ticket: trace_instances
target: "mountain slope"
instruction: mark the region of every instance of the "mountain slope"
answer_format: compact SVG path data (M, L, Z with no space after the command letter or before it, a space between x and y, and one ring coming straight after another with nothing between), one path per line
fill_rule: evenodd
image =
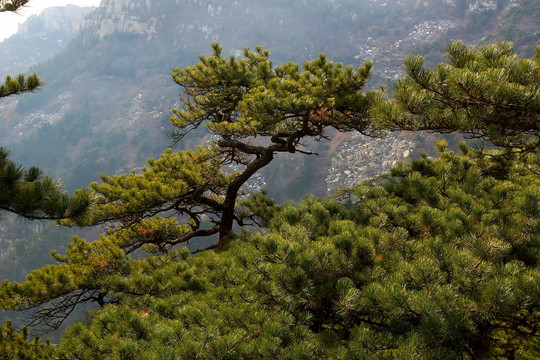
M290 1L236 0L104 0L99 7L86 18L76 39L61 53L49 61L34 68L49 84L40 93L14 98L0 104L0 143L12 149L14 160L29 164L39 164L47 170L60 175L71 189L83 186L103 172L118 173L143 164L146 157L155 156L172 143L168 138L168 109L175 105L179 92L169 79L170 68L196 63L198 54L209 51L211 42L218 40L227 52L239 54L244 46L260 45L271 50L274 61L278 63L290 60L301 62L313 58L320 52L326 52L330 58L357 66L367 59L374 60L376 71L369 86L375 87L400 75L401 61L405 55L416 52L426 53L431 61L440 61L444 43L454 38L465 38L470 44L503 39L505 24L513 24L515 9L523 10L518 1L472 0L386 0L334 0ZM333 155L322 156L316 166L318 175L302 190L326 192L325 177ZM533 12L520 12L521 24L526 20L530 41L521 41L519 49L532 50L532 40L540 37L539 24ZM305 166L314 160L297 157L286 169L296 176L305 176ZM284 184L270 182L268 186L282 188L284 196L294 193ZM203 133L187 140L183 147L198 144ZM534 1L521 0L524 5L535 8ZM324 154L325 144L318 151ZM396 159L381 159L390 163Z
M68 5L64 7L54 7L48 8L38 15L34 15L27 19L23 24L19 25L18 33L0 42L0 73L4 75L8 74L13 75L22 72L26 72L32 66L49 59L70 42L77 34L80 21L96 7L80 7L72 5Z

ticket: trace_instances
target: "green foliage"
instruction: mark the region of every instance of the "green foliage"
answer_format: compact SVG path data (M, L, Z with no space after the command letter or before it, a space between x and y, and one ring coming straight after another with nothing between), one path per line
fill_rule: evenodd
M211 150L201 147L193 151L172 152L170 149L157 160L149 159L148 164L139 174L134 171L130 174L110 177L103 174L101 179L103 184L91 183L92 189L103 196L106 200L96 208L92 214L96 219L112 219L119 220L126 224L133 223L144 217L150 217L161 212L174 209L174 202L178 205L181 201L186 206L198 204L197 198L203 195L205 191L212 191L216 198L227 184L227 176L221 172L220 162L212 157L214 155Z
M302 71L299 65L289 62L275 68L269 58L270 52L257 47L255 52L245 48L243 58L222 58L222 50L218 44L213 44L213 54L208 57L201 55L199 63L182 69L173 69L173 79L182 89L181 108L172 110L171 122L178 128L177 139L200 127L205 127L215 138L206 146L193 151L167 152L157 161L151 160L148 168L142 169L142 173L102 178L103 184L93 184L92 188L101 198L100 204L86 221L93 224L119 220L120 226L129 226L139 221L169 211L184 216L184 224L180 225L182 236L168 242L168 246L187 241L194 237L219 234L219 243L231 232L234 222L244 227L254 218L247 213L237 216L248 207L237 208L237 200L243 184L257 171L270 163L277 152L309 153L301 141L305 139L324 139L328 127L347 132L355 130L370 134L373 130L369 121L368 110L382 95L378 92L361 92L370 73L371 62L357 69L330 61L322 53L317 59L305 63ZM235 166L239 170L226 172L222 167Z
M13 330L11 322L9 320L5 326L0 327L0 359L5 360L38 360L53 359L52 355L54 349L48 341L44 344L40 342L39 337L36 336L30 343L28 340L28 331L25 327L20 333Z
M221 216L219 226L219 237L220 241L231 232L234 220L234 206L241 186L258 170L269 164L277 152L302 153L312 154L301 142L306 139L322 140L326 138L325 133L329 127L343 132L355 130L370 135L375 134L369 118L369 109L381 99L381 92L362 92L371 70L371 61L358 69L329 61L323 53L317 59L304 63L302 71L299 65L291 62L275 67L269 59L270 52L259 47L252 51L245 47L243 58L237 59L233 54L228 58L222 57L222 48L214 42L212 55L208 57L201 55L199 64L172 71L173 80L183 89L185 96L181 95L181 108L172 110L171 122L180 129L175 135L179 140L191 131L203 126L216 137L214 155L227 165L239 165L241 170L233 174L227 187L222 194Z
M183 109L173 109L172 121L179 129L179 137L202 125L217 138L205 147L175 152L168 150L158 160L148 159L148 166L125 175L101 177L101 183L91 183L92 194L97 200L91 211L80 216L69 216L64 225L108 224L106 232L100 240L90 243L77 237L69 246L66 256L53 255L60 265L49 265L30 273L25 283L4 283L0 292L0 306L4 309L26 310L35 309L32 323L47 328L55 328L80 304L94 300L101 306L118 300L110 282L111 276L131 277L131 256L138 250L153 254L167 254L174 246L197 238L218 234L218 241L208 248L223 247L229 239L235 223L241 226L265 226L277 208L274 202L260 193L247 197L240 187L257 171L272 161L276 152L306 152L301 141L306 138L323 139L328 127L343 131L357 130L368 133L372 131L368 118L368 110L381 95L377 92L361 93L371 69L370 62L356 70L330 61L323 55L303 65L303 72L297 64L289 63L276 67L268 60L269 52L258 47L255 52L245 49L243 58L222 58L220 45L214 44L211 57L201 56L198 64L173 71L173 78L185 91L186 95L181 98ZM236 165L238 170L228 172L228 165Z
M536 357L539 347L540 261L540 157L537 147L536 121L538 60L518 60L507 43L469 51L458 42L449 47L452 64L425 71L421 57L408 60L409 78L398 83L396 101L382 104L378 110L381 128L409 127L443 131L456 129L488 138L497 144L518 145L530 152L478 151L460 143L461 156L447 150L446 141L436 143L441 155L436 161L425 154L411 164L400 164L388 173L352 189L343 189L333 201L307 197L302 203L279 207L262 193L242 199L241 186L259 169L271 162L275 152L310 152L301 145L304 138L324 139L328 126L341 131L357 130L371 134L370 109L382 100L379 92L361 93L372 64L356 69L328 61L324 54L300 67L292 62L274 68L265 49L245 50L243 59L223 58L216 43L210 57L201 56L199 64L173 71L173 79L182 87L181 108L173 110L172 122L179 128L178 138L202 126L215 137L208 146L186 151L168 151L141 170L118 176L102 176L102 182L90 185L99 202L86 217L70 220L70 224L108 224L104 234L92 243L76 236L64 255L51 252L57 263L31 272L23 283L3 282L0 287L0 308L32 312L32 324L55 329L78 305L94 300L101 308L67 330L55 351L58 358L97 359L270 358L411 359L500 358L506 356ZM219 234L219 242L195 256L176 246L197 237ZM257 224L267 228L258 232L229 236L235 222L240 225ZM27 181L40 179L38 171L24 173ZM225 171L227 165L239 165L239 171ZM457 103L441 101L440 94Z
M391 173L353 189L345 189L340 193L353 195L349 203L309 198L297 205L288 204L274 216L268 231L237 238L216 252L203 252L192 258L185 249L130 261L129 276L109 275L109 292L117 301L93 313L88 321L74 325L66 332L58 349L64 358L94 359L99 358L171 359L192 358L339 358L408 359L501 358L510 354L534 358L540 348L537 318L540 301L540 288L538 267L540 244L539 218L540 212L539 178L530 170L539 170L538 156L527 155L510 161L496 153L487 155L462 145L463 156L445 150L439 160L421 158L408 165L400 164Z
M289 62L275 68L269 58L270 52L257 47L255 52L244 49L244 59L237 59L232 55L228 58L222 57L222 48L217 44L213 44L213 53L210 57L200 56L200 63L183 69L175 69L172 75L175 82L185 91L186 97L181 97L182 109L173 109L172 123L184 131L177 135L182 136L185 132L204 124L211 132L221 136L226 140L232 139L236 140L251 136L274 136L273 143L278 144L287 139L288 134L302 131L302 136L322 137L325 127L331 126L344 131L353 129L363 132L372 130L366 116L371 104L380 96L378 92L364 93L360 91L365 85L372 66L371 62L366 62L363 67L357 69L327 60L323 53L315 60L304 63L302 72L298 64ZM293 138L287 150L294 152L298 138Z
M43 176L40 169L33 167L26 170L9 159L9 153L5 148L0 148L0 211L8 211L29 219L60 219L68 217L77 218L84 217L92 201L90 193L84 190L78 190L72 198L62 191L61 183L48 176Z
M37 89L45 83L34 73L26 78L22 73L18 75L14 78L8 75L5 80L3 84L0 84L0 98L5 97L16 94L33 91Z
M486 139L499 146L528 149L537 147L540 142L540 116L538 110L540 106L540 56L530 59L519 59L513 52L512 44L503 42L496 45L487 45L477 49L467 49L463 43L457 41L447 47L449 64L439 64L435 69L425 69L423 57L418 56L410 57L405 60L405 68L407 77L395 83L394 99L378 107L372 114L380 120L383 127L444 132L459 131Z

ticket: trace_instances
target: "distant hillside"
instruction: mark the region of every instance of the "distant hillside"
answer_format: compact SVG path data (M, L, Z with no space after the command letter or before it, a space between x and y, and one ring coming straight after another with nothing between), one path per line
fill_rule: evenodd
M4 75L8 74L12 75L22 72L27 72L30 67L49 59L68 44L76 36L81 20L96 7L80 7L72 5L68 5L64 7L54 7L48 8L38 15L32 16L19 26L18 33L0 42L0 74Z
M211 41L219 41L228 53L239 54L244 46L260 45L271 50L275 63L291 60L301 62L326 52L331 59L358 66L366 59L374 60L375 70L370 86L377 87L401 75L401 62L407 54L423 53L433 62L442 60L445 43L459 38L476 45L487 41L516 40L519 51L530 57L540 37L539 1L531 0L313 0L308 1L260 0L103 0L99 8L84 19L80 33L60 54L33 69L48 82L41 92L13 98L0 103L0 143L12 149L14 160L29 164L37 164L61 176L70 189L80 187L97 178L100 173L119 173L144 164L146 158L159 155L172 142L167 138L169 108L175 106L179 92L170 79L171 68L195 63L199 53L208 53ZM332 165L339 144L321 144L319 159L297 156L288 166L299 180L286 181L269 173L263 180L272 191L283 197L298 195L294 187L300 184L303 192L325 193L328 173L334 174L343 164ZM414 150L396 151L392 158L373 156L369 160L389 164ZM192 146L201 141L200 134L189 139L184 146Z

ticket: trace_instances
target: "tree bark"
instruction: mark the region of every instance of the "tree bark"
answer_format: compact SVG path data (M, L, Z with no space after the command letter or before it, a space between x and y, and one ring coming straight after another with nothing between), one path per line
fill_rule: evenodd
M238 193L241 187L255 172L269 164L273 159L274 151L270 149L265 149L262 156L259 155L251 164L247 165L243 172L232 181L227 190L223 204L224 208L222 214L219 229L218 247L223 242L224 237L228 235L232 230L234 219L236 200L238 196Z

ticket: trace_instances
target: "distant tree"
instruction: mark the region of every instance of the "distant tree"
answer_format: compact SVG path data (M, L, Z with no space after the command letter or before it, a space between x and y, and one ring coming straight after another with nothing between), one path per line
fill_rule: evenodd
M391 100L377 108L373 113L381 122L381 126L389 128L446 132L458 131L487 140L498 146L517 148L524 150L538 148L540 144L540 46L536 51L535 59L519 59L513 51L512 43L505 42L468 49L462 42L457 41L447 46L449 64L439 64L433 69L426 69L422 56L411 56L404 61L407 76L395 83L395 91Z

